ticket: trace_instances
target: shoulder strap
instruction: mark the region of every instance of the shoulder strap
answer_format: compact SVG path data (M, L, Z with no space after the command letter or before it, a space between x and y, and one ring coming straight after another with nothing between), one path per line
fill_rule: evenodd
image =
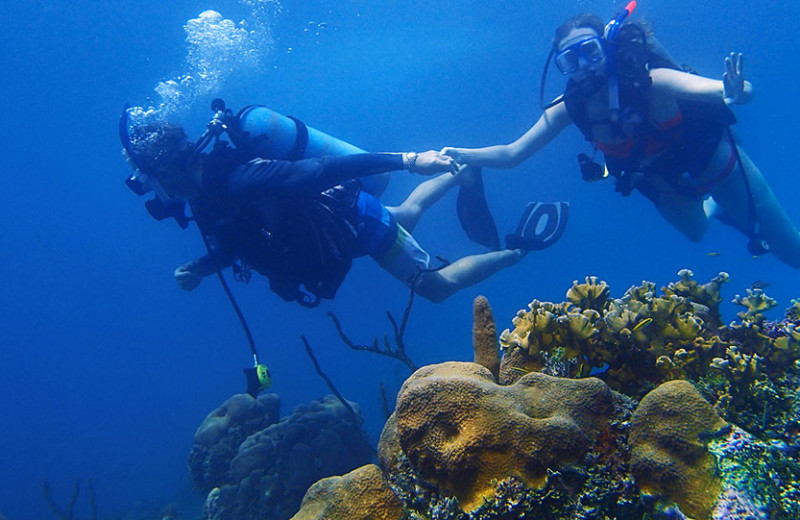
M587 108L587 100L584 96L580 95L576 82L571 79L569 79L563 97L563 101L566 109L571 120L583 135L587 141L592 141L591 125L588 117Z

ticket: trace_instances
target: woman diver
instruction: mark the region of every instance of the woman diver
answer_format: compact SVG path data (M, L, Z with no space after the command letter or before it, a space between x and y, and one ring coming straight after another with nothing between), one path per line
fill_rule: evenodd
M593 180L610 175L616 178L617 190L626 195L635 189L651 200L665 219L692 241L699 241L706 232L710 218L715 216L750 237L748 248L754 255L772 251L779 260L800 269L800 236L754 162L737 145L728 126L736 121L728 105L748 103L752 97L752 85L744 79L742 54L732 54L726 58L722 82L683 71L656 42L647 24L625 20L636 5L632 2L606 26L595 14L582 14L570 19L557 29L548 63L552 62L569 79L563 95L543 107L543 114L527 132L510 144L473 149L446 147L441 151L460 163L497 168L512 168L537 153L572 122L604 157L605 167L593 162L585 153L578 156L585 180ZM547 66L541 82L544 86Z

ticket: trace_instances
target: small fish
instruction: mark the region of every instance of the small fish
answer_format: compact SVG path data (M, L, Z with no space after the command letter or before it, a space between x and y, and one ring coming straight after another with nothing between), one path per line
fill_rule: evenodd
M590 371L589 376L599 375L605 373L609 370L610 366L608 363L604 363L603 366L599 367L593 367Z
M721 253L719 252L709 252L708 251L707 256L712 257L716 257L721 256Z
M751 289L755 290L756 289L763 289L771 285L769 284L771 283L761 280L755 280L751 285Z
M513 371L524 375L531 372L531 370L527 370L522 368L516 367L509 367L509 369Z
M639 322L633 327L632 332L635 332L650 324L653 320L653 318L649 317L644 319Z

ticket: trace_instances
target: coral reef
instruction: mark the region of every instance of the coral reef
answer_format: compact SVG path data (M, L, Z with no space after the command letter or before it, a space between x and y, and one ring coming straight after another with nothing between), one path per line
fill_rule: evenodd
M667 496L679 505L682 511L694 518L708 518L715 501L722 490L721 484L715 473L714 458L699 439L720 431L725 431L731 427L720 418L709 403L705 401L691 383L684 381L672 381L663 384L645 396L633 414L629 442L631 457L631 472L643 493Z
M208 415L195 432L194 443L189 456L189 469L195 485L206 494L215 487L233 482L229 472L231 462L237 454L240 446L246 437L257 432L278 421L279 417L280 400L277 394L268 394L260 396L256 399L247 394L236 394Z
M714 455L716 462L716 469L721 479L724 490L712 514L712 519L743 518L751 518L757 520L772 518L800 518L800 462L797 457L797 450L780 441L762 441L735 426L724 435L715 437L708 444L709 452Z
M500 367L500 354L497 339L497 329L491 308L487 299L483 296L479 296L474 300L473 307L473 340L474 362L487 368L492 374L494 378L498 378Z
M506 354L509 350L520 349L527 355L517 360L524 366L516 367L524 371L532 369L558 373L568 377L584 377L597 374L614 389L639 398L661 382L681 378L686 374L702 370L703 362L710 361L708 350L714 343L702 336L704 318L719 321L720 286L729 278L723 273L703 286L692 280L690 270L680 271L681 280L664 288L663 295L657 295L654 284L648 282L632 287L619 299L611 299L609 286L595 277L587 277L584 284L575 283L567 292L567 301L557 304L533 300L529 305L529 311L520 311L513 321L514 330L507 329L500 335L500 343Z
M310 487L303 499L300 510L291 520L400 520L403 515L403 504L394 494L380 469L374 465L366 465L340 477L330 477L319 481Z
M546 480L548 468L555 469L582 458L609 422L607 415L612 407L611 393L606 385L597 379L572 380L556 378L538 373L530 373L511 386L499 386L487 369L473 363L450 362L421 368L406 381L398 395L396 413L397 434L404 453L422 478L437 485L442 491L455 495L464 509L469 511L481 505L485 496L494 495L493 482L513 475L530 487L540 488Z
M542 518L557 520L792 520L800 517L800 300L793 300L781 321L769 321L766 316L776 304L758 283L732 301L743 308L735 322L725 325L720 313L721 289L729 280L725 272L705 283L697 282L689 270L681 270L677 281L658 289L646 280L615 299L608 284L593 276L572 284L561 304L533 300L526 310L519 311L499 340L502 359L497 359L496 328L488 302L483 297L474 300L473 348L475 363L447 362L418 368L404 383L378 444L379 467L369 465L340 477L324 479L308 490L296 519L487 520ZM313 465L303 451L280 445L285 436L264 434L279 423L249 437L230 461L229 476L241 482L211 491L203 518L283 518L268 502L274 495L293 495L291 470L282 470L280 487L264 466L282 453L301 461L304 470ZM330 438L324 444L343 448Z
M198 431L202 440L216 439L225 445L224 453L228 455L233 438L241 439L226 467L221 466L222 457L216 458L214 467L219 471L212 476L214 482L219 482L208 494L202 518L206 520L242 520L254 518L288 519L298 510L303 495L311 484L322 478L345 473L371 461L373 453L361 429L360 416L355 416L333 395L305 406L298 406L289 417L274 421L277 403L267 395L263 406L258 403L246 404L245 399L257 401L248 395L235 397L209 416ZM266 413L261 424L268 425L242 438L229 430L238 429L242 431L241 420L254 428L258 422L255 415L256 409ZM200 457L190 457L190 463L208 460ZM358 412L357 404L350 403L352 409ZM201 472L207 482L212 480ZM224 429L218 424L228 424Z
M777 435L796 414L796 386L775 383L797 375L800 355L800 303L793 302L782 323L767 322L763 314L776 303L759 289L749 289L745 297L737 296L733 301L746 309L739 314L740 322L724 326L719 313L720 289L730 279L724 272L705 284L697 283L690 270L681 270L679 281L669 284L658 294L653 283L646 281L627 290L621 298L612 298L608 284L588 276L583 284L576 282L567 292L567 301L560 303L533 301L512 320L514 328L503 331L500 340L503 356L499 380L506 385L532 370L570 378L593 376L601 378L613 389L638 399L663 382L679 379L694 381L724 419L735 422L749 431Z

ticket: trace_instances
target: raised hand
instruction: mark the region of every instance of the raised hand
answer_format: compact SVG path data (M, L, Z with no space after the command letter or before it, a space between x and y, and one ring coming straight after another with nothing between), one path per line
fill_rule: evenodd
M747 92L745 77L743 67L743 57L742 53L734 53L732 52L729 57L725 57L725 71L723 75L723 86L724 90L723 95L724 102L729 105L734 104L742 104L748 102L750 98L749 92Z

